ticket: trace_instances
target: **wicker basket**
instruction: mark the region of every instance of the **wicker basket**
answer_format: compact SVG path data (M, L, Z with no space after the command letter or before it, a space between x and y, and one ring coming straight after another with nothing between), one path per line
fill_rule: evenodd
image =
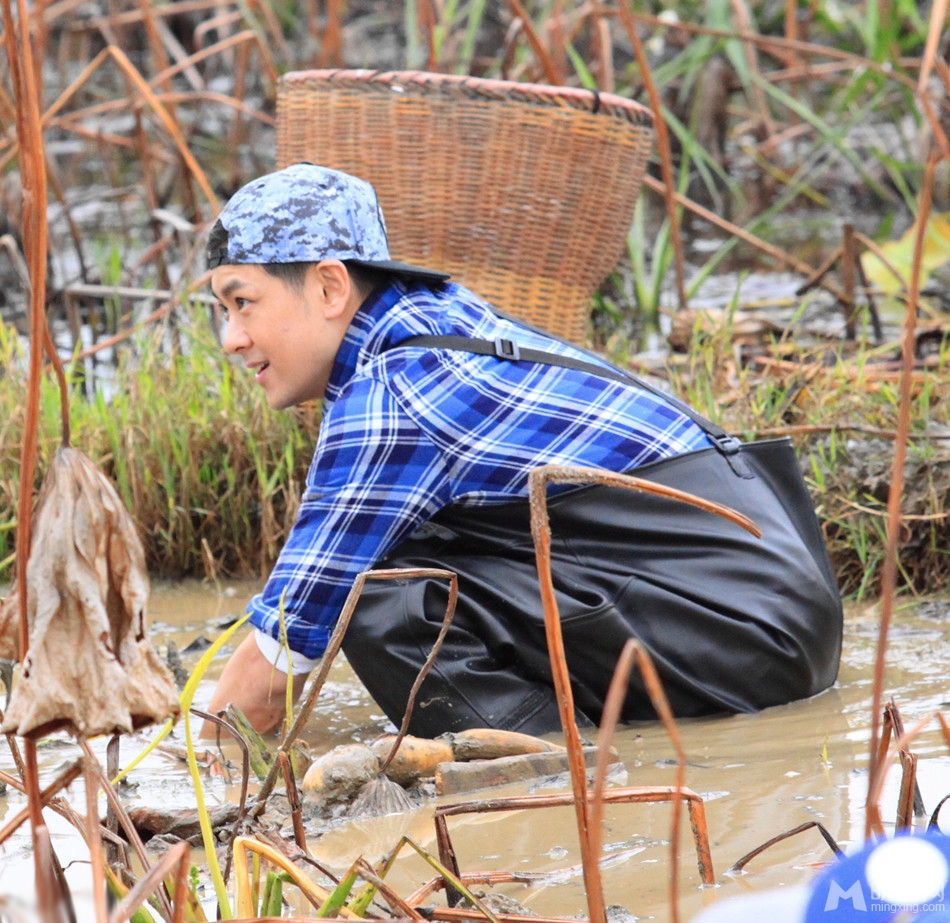
M592 294L616 265L623 251L652 139L652 113L631 100L584 90L418 72L379 72L360 70L313 70L287 73L279 83L277 105L277 166L306 160L359 175L375 185L386 219L393 258L445 271L500 308L572 341L584 342Z

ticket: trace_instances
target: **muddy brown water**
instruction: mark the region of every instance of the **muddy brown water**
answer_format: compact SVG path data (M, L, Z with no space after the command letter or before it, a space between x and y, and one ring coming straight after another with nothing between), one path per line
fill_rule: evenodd
M738 875L727 871L735 861L773 836L812 820L821 823L845 849L863 841L872 681L879 613L874 605L848 605L841 674L835 688L810 700L749 715L680 721L679 728L687 758L686 785L704 797L716 882L714 888L701 887L685 810L678 866L681 919L688 920L706 906L738 894L806 883L832 854L815 828L770 848ZM525 879L496 889L539 913L562 916L587 915L573 810L568 807L451 817L450 830L463 872L509 871ZM629 804L606 808L603 829L605 899L640 919L669 920L671 805ZM891 631L885 693L895 698L907 727L944 707L950 697L950 600L905 604L898 611ZM217 637L224 620L239 616L255 584L235 584L219 589L195 582L154 586L149 618L154 643L163 655L170 640L182 651L194 642ZM308 822L311 851L328 868L343 872L358 855L375 862L405 834L435 855L432 800L405 816L330 823ZM316 752L392 729L341 659L334 667L305 735ZM620 729L614 740L626 773L611 778L614 785L673 785L676 754L661 725L645 723ZM167 753L155 753L134 770L123 796L128 806L194 807L194 792L185 764ZM950 757L934 718L915 741L920 789L928 815L950 790ZM76 900L80 920L92 920L88 861L75 830L49 811L46 818ZM33 865L26 827L5 842L0 858L0 894L31 901ZM430 866L407 848L387 880L398 893L406 897L435 876ZM78 752L67 737L53 737L40 746L39 758L44 781ZM558 777L442 801L447 802L530 792L569 792L568 780ZM238 785L206 775L203 790L210 805L238 798ZM26 802L10 789L0 800L0 826L10 822ZM890 770L882 803L885 817L892 825L899 772ZM143 733L123 739L121 762L125 766L153 736ZM205 706L224 658L216 659L198 690L195 706ZM85 810L81 783L75 784L69 798L81 813ZM5 743L0 750L0 768L13 772L12 757ZM196 665L199 652L183 654L186 669ZM214 894L206 875L201 882L210 905ZM169 745L184 745L180 724ZM94 742L104 759L105 741Z

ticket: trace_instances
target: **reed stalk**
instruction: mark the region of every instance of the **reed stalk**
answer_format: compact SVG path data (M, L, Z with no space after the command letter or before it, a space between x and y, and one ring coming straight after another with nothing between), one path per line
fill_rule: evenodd
M878 779L884 768L879 751L888 632L893 615L898 563L898 535L902 525L901 508L905 485L904 475L910 426L910 409L912 397L912 375L915 363L914 338L918 306L921 259L924 236L930 211L936 162L933 156L928 163L920 200L919 229L915 239L913 263L906 315L902 332L901 365L897 417L897 432L894 444L894 456L887 508L887 537L881 576L881 609L872 695L868 795L866 806L865 836L869 838L874 833L883 831L877 800L871 797L878 785Z

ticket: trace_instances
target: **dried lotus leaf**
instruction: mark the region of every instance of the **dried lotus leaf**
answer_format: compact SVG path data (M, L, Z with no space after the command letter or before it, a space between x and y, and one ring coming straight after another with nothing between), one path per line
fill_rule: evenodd
M128 513L110 482L83 453L69 447L58 450L44 481L36 511L27 574L27 608L29 624L29 647L1 731L38 738L62 727L87 736L127 732L177 713L179 708L174 680L147 640L145 621L149 584L142 546Z

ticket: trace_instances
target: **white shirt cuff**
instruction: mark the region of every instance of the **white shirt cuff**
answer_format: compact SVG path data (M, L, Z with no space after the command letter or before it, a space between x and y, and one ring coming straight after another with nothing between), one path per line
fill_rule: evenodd
M319 662L319 658L315 659L309 658L295 652L291 651L290 669L288 669L287 650L277 641L267 634L255 628L254 636L259 649L267 661L285 674L289 672L296 675L309 673Z

